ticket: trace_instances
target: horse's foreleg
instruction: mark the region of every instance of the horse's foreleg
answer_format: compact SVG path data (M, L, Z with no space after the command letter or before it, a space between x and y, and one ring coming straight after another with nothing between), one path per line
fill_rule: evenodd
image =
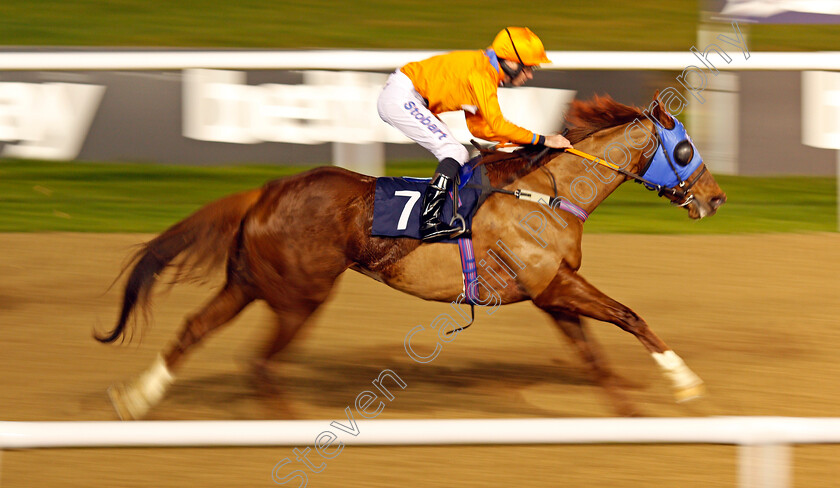
M677 401L683 401L701 396L704 390L702 380L686 366L681 358L653 333L645 321L629 308L605 295L572 270L561 269L546 289L533 300L536 305L549 313L558 312L585 316L614 324L637 337L652 355L653 358L673 384Z
M635 416L639 414L629 400L616 383L617 377L606 364L603 357L593 339L588 336L579 316L562 312L549 312L559 330L564 333L583 360L598 384L604 388L619 414L625 416Z
M145 416L148 411L162 399L170 385L174 382L173 372L181 362L185 353L204 338L207 334L230 321L234 317L252 300L239 285L229 283L198 312L187 319L176 342L171 345L165 354L159 354L150 368L131 382L115 384L109 390L109 395L121 419L139 419Z

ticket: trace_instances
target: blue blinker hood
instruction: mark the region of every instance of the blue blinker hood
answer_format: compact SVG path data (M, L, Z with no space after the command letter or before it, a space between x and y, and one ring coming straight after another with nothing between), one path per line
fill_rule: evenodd
M659 143L652 160L641 176L649 181L667 188L672 188L679 185L680 180L685 181L704 163L700 154L681 122L674 118L674 128L666 129L654 119L654 125L659 138ZM693 150L693 157L683 167L678 163L674 155L675 149L679 143L687 140Z

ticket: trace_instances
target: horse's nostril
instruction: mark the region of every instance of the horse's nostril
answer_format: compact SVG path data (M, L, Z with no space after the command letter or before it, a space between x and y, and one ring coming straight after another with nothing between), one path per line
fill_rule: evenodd
M715 197L714 197L710 200L710 204L713 209L716 209L726 202L726 196L724 195L720 195Z

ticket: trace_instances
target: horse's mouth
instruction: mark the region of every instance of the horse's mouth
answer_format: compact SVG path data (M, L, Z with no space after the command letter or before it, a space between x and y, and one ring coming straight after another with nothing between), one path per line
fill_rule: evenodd
M689 217L697 220L714 215L719 207L726 202L726 198L725 193L712 198L707 201L702 201L698 199L694 199L688 207Z
M688 209L689 217L692 219L699 220L709 215L709 211L706 206L700 203L695 200L689 205Z

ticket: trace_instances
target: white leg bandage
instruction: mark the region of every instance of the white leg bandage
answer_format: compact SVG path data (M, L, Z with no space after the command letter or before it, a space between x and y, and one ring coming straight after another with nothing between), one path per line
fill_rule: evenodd
M687 367L682 359L671 349L662 353L652 353L653 358L658 364L665 374L671 381L675 389L680 390L686 390L700 385L703 383L701 379Z
M167 389L174 381L174 376L170 373L162 356L158 355L150 368L140 376L137 386L139 391L150 405L158 403L163 397Z
M111 388L109 393L120 417L124 419L139 419L144 417L151 407L160 402L169 386L173 383L175 378L168 369L162 356L158 355L152 366L135 380L125 385L118 384Z

